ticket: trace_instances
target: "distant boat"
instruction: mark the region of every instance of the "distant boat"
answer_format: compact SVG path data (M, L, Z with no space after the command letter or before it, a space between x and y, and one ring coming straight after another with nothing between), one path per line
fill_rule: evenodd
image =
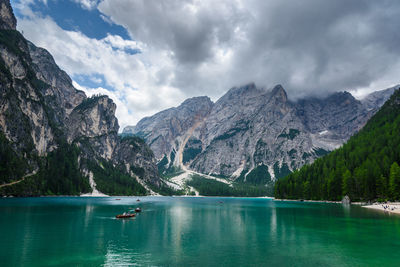
M133 213L126 213L117 215L116 214L116 218L131 218L135 217L135 214Z
M139 207L138 206L135 210L135 212L139 212L137 213L141 212L141 208Z
M137 199L137 202L140 202L140 199Z
M118 199L114 199L117 200L122 200L120 198L116 198Z

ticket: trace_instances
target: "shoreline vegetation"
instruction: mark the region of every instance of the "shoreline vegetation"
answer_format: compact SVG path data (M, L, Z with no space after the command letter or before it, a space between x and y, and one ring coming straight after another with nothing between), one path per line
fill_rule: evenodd
M275 184L274 197L288 199L325 199L335 201L341 200L345 195L355 201L375 201L384 202L388 200L395 202L400 200L400 118L400 90L396 90L391 97L360 131L349 139L344 145L325 156L316 160L310 165L305 165L300 169L279 180Z

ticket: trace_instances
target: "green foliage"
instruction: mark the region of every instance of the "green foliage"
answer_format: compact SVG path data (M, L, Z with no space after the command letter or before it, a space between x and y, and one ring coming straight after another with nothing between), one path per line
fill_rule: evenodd
M118 135L121 139L125 137L135 136L133 135L135 134L129 133L119 133Z
M224 140L229 138L239 133L240 132L246 131L250 129L250 125L249 127L250 122L241 120L242 121L238 121L235 127L231 129L219 136L214 139L213 141Z
M175 189L170 187L164 183L162 181L159 187L149 184L148 186L155 192L159 193L160 195L167 196L174 196L185 195L185 190L175 190Z
M131 166L131 168L130 168L132 172L140 178L143 179L145 174L145 169L141 167L137 166Z
M281 167L279 167L279 162L275 162L274 166L273 167L276 180L284 177L290 174L291 172L287 164L287 163L283 162Z
M62 143L58 149L48 154L45 166L42 167L39 174L45 182L45 187L42 189L50 190L53 194L60 195L77 195L81 193L89 192L90 188L87 178L81 175L78 163L78 157L80 153L79 149L75 146Z
M162 164L167 161L166 155L159 163L158 166L159 173L164 179L168 179L176 176L182 173L184 173L183 172L180 167L175 166L173 165L174 163L176 153L175 150L172 150L170 154L170 161L168 165L168 161L166 164Z
M306 165L283 179L277 181L275 187L275 198L327 200L339 200L345 195L349 195L352 200L394 199L399 200L400 184L398 176L398 164L400 160L400 91L396 90L393 95L376 114L372 117L361 131L355 135L345 144L340 148L317 160L311 165Z
M202 150L201 144L202 144L200 140L196 139L189 139L189 140L185 146L183 153L183 160L182 158L183 163L186 163L194 159Z
M172 150L170 154L170 163L172 164L174 162L176 154L175 150Z
M150 148L145 142L145 140L137 136L133 135L131 135L127 136L119 137L121 138L121 142L126 142L130 144L132 148L135 153L140 153L145 156L149 157L153 157L154 155L153 151Z
M246 183L257 185L265 185L271 182L271 177L268 170L268 167L264 165L260 165L255 168L247 175L245 179Z
M177 176L185 172L179 167L173 166L171 166L167 171L166 173L161 175L162 178L167 180Z
M89 170L93 172L95 182L98 190L106 194L111 195L147 195L147 190L132 177L121 170L120 168L116 167L110 162L102 160L98 163L92 161L88 161L87 164ZM132 171L137 172L141 174L143 169L133 167Z
M147 137L149 134L150 133L146 133L144 132L140 131L134 134L134 135L146 141L147 141Z
M390 172L390 176L389 183L390 193L391 199L395 200L399 200L400 198L400 169L399 165L395 162L391 165Z
M317 157L321 157L328 154L330 151L328 151L322 148L316 148L318 149L313 149L315 154Z
M54 195L78 195L81 193L89 192L90 186L87 178L81 175L78 163L79 149L75 146L62 143L58 149L49 153L46 158L39 159L40 167L39 172L35 175L26 178L21 182L14 185L1 188L0 193L2 195L27 196Z
M165 154L161 161L158 162L157 165L159 173L162 173L166 168L167 163L168 165L168 159L166 155Z
M28 169L28 165L25 159L18 155L13 149L10 143L1 131L0 133L0 184L8 183L17 180L21 179L24 174Z
M91 108L93 108L98 102L98 100L104 97L105 97L105 95L97 94L96 95L92 95L92 96L85 99L77 106L76 105L75 110L85 110Z
M296 129L289 129L289 133L282 133L277 137L280 138L286 138L292 140L298 135L299 135L300 131Z
M254 197L272 195L272 189L264 186L258 186L241 183L236 183L231 186L227 184L213 180L204 178L199 175L192 175L192 179L189 181L187 181L187 185L191 186L195 188L199 191L200 195L209 196L225 196L248 197Z
M201 148L187 148L189 149L185 149L183 153L183 160L182 158L183 163L186 163L193 159L200 153L201 153Z

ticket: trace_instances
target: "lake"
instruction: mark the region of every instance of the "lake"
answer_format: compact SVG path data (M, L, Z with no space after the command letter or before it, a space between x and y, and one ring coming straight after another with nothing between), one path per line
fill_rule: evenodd
M49 197L45 198L0 198L0 266L110 266L122 265L131 266L400 266L400 216L390 215L356 206L347 207L337 204L274 201L270 199L254 198L199 198L177 197L140 197L141 202L137 202L135 197L105 198L60 197ZM116 219L115 215L139 206L144 210L135 219Z

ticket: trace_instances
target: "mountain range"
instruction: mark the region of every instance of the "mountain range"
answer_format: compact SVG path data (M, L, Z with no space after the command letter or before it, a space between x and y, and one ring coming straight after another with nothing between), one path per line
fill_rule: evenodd
M98 95L87 97L84 92L73 87L71 78L58 67L50 53L28 41L16 29L16 21L9 0L0 0L0 195L32 196L43 195L129 195L198 193L196 186L205 194L213 194L222 191L239 196L265 195L265 188L260 189L258 185L271 185L279 179L339 147L362 128L399 86L375 92L358 101L347 91L332 94L324 98L309 97L292 101L281 84L269 89L257 87L254 83L232 88L214 103L208 96L194 97L186 100L179 106L165 110L139 121L136 126L127 126L119 136L119 125L115 114L116 106L108 96Z
M361 129L372 115L376 113L398 86L370 94L360 101L347 92L338 92L323 98L312 97L291 101L283 87L279 84L271 90L259 88L253 83L244 86L234 87L214 103L206 96L187 99L180 106L168 109L141 120L134 126L125 127L122 133L136 135L142 137L154 152L160 170L165 174L178 168L187 168L198 173L253 183L248 177L256 177L258 183L264 184L284 176L293 171L340 146L354 134Z

